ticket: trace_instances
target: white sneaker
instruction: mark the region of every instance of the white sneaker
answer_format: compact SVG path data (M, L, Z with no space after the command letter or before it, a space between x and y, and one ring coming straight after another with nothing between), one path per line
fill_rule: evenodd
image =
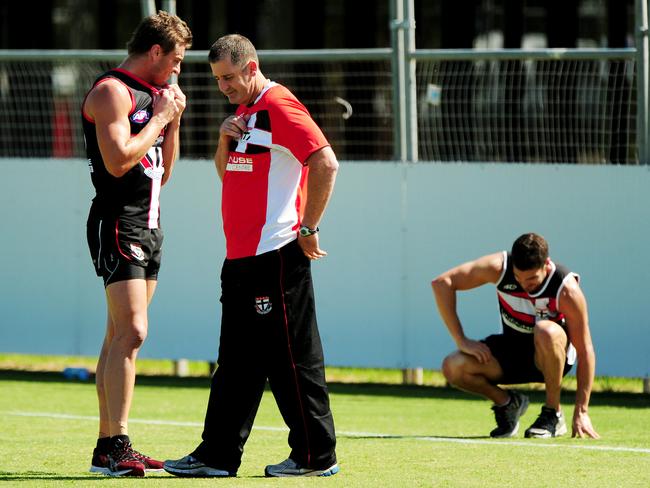
M286 460L278 464L265 466L265 477L287 477L310 476L330 476L335 474L340 471L337 463L328 468L322 469L317 469L303 468L290 458L287 458Z

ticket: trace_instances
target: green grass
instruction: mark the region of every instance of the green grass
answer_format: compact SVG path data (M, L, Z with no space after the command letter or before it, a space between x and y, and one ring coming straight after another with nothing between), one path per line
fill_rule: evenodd
M264 465L282 460L288 455L287 432L263 429L284 427L270 392L265 393L251 437L246 446L243 463L235 480L182 480L163 474L148 475L144 480L112 479L87 473L97 428L95 386L90 382L65 381L59 373L43 373L0 371L0 481L5 486L97 486L108 483L112 486L249 486L290 487L311 486L346 487L493 487L514 486L539 487L645 487L650 486L650 396L636 393L594 393L590 415L603 439L599 441L566 437L550 440L507 439L494 441L485 436L494 426L488 402L448 388L377 384L331 383L331 399L338 435L338 454L341 472L332 478L281 480L262 478ZM185 378L142 376L138 378L131 415L130 434L138 449L158 458L178 458L190 452L198 443L209 390L208 377ZM544 399L540 391L528 390L532 406L522 420L523 428L533 421ZM570 419L573 391L563 396L566 413ZM152 423L146 420L195 423L187 427ZM57 418L53 415L68 415L72 418ZM24 413L44 415L28 417Z

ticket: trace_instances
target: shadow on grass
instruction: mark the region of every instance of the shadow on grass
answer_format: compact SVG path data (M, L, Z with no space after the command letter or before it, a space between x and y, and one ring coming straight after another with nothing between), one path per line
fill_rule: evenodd
M331 393L339 394L381 396L388 396L412 398L428 398L475 401L480 397L456 389L452 387L446 387L403 385L355 384L329 383L329 389ZM633 408L650 408L650 395L638 393L620 392L591 392L590 406L607 406ZM517 390L525 393L532 403L543 404L545 397L544 391L528 389L520 386L514 386ZM563 391L561 397L561 403L571 405L575 400L575 391Z
M32 481L36 480L51 481L79 481L84 483L84 487L89 482L93 481L102 482L107 477L101 477L101 478L91 475L67 476L63 476L59 473L53 472L27 471L23 472L12 472L0 471L0 481Z
M352 440L365 440L388 439L397 439L414 440L421 439L430 440L434 439L447 440L495 440L489 436L451 436L429 435L379 435L381 434L373 435L349 435L337 433L337 438L346 438Z
M450 387L384 384L372 383L339 383L329 382L328 387L330 392L337 395L368 396L380 396L406 398L431 398L476 401L477 397ZM607 406L631 408L650 408L650 395L641 393L619 392L592 392L590 406ZM147 376L139 375L136 382L138 386L197 388L210 388L210 377ZM86 381L70 380L63 377L62 373L52 372L39 372L4 370L0 370L0 381L25 381L94 384L94 375ZM543 391L517 387L520 391L524 391L533 403L543 403L545 397ZM564 391L562 395L562 403L573 404L575 397L575 391Z
M148 479L167 480L178 480L187 482L193 479L209 479L207 478L179 478L167 473L154 474L153 476L148 475L143 478L137 478L115 477L92 474L75 476L66 476L59 473L51 472L25 471L27 472L10 472L0 471L0 482L7 481L21 481L25 482L38 480L55 482L62 481L76 481L84 483L79 486L86 486L91 482L105 483L109 480L117 479L124 480ZM252 475L250 476L238 476L234 478L226 478L229 479L268 479L263 475Z

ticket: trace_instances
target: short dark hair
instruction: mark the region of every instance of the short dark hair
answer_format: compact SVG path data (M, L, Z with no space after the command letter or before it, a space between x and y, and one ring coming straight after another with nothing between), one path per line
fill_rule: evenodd
M549 254L549 249L547 241L540 235L533 233L526 233L517 238L513 244L511 254L514 267L522 271L541 268L547 261Z
M151 47L156 44L160 45L165 54L169 53L178 45L190 48L192 44L193 37L191 31L185 22L177 16L161 10L156 14L144 18L136 28L127 44L128 55L141 54L148 52Z
M259 66L259 61L255 47L249 39L242 35L238 34L232 34L223 36L215 41L211 47L209 52L208 59L211 64L221 60L229 58L234 65L243 67L243 64L253 59Z

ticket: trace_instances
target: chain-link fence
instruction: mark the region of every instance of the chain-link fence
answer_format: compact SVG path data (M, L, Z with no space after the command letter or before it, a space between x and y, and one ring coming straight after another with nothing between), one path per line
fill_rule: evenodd
M636 96L634 62L623 59L601 60L595 58L575 60L519 59L436 60L422 61L417 64L419 159L427 161L464 161L637 164L638 160L636 145Z
M473 51L423 53L416 58L418 150L420 161L539 162L637 164L635 63L632 49L612 58L604 49L589 56L577 56L570 52L552 55L521 51L497 58ZM394 160L395 148L394 78L389 49L380 50L300 52L296 51L260 52L261 68L267 77L290 88L307 107L322 128L341 160ZM85 157L79 111L85 94L98 75L119 63L125 52L76 52L29 55L6 51L0 54L0 157ZM183 119L181 153L184 158L212 159L216 146L219 124L234 109L218 91L207 63L207 53L188 52L179 81L189 100Z
M36 59L0 59L0 157L85 157L80 115L80 108L86 93L98 75L119 63L114 54L102 56L99 52L95 59L81 59L71 52L67 56L55 55L49 61L46 55ZM359 160L389 160L393 155L392 136L391 73L390 60L358 60L354 58L326 60L283 60L283 56L265 61L262 55L261 66L265 76L288 87L307 107L334 147L340 159ZM189 99L183 118L181 149L184 158L213 158L220 122L235 109L218 91L207 61L207 54L194 53L186 59L178 82Z

